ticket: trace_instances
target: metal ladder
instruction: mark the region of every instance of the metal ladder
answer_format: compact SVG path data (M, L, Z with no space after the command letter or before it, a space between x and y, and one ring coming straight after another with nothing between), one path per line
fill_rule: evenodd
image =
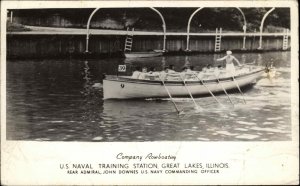
M131 31L129 31L129 29L127 26L127 35L125 41L124 53L125 52L129 51L129 53L132 49L133 39L133 33L134 29L133 27Z
M221 40L222 28L218 29L217 27L216 29L215 44L215 50L213 51L218 52L222 51L221 50Z
M283 43L282 48L283 50L287 50L289 46L289 40L288 42L289 35L288 37L289 29L285 29L284 32L283 39Z

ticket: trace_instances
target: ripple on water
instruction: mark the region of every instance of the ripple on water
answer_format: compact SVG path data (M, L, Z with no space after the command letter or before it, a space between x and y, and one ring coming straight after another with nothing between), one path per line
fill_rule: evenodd
M282 117L276 117L272 118L268 118L266 119L270 121L273 120L280 120L284 118Z
M268 128L254 127L253 127L249 129L260 131L273 132L271 133L269 134L276 133L286 133L283 131L278 129Z
M236 128L233 130L242 131L248 131L248 129L240 128Z
M107 137L108 140L111 141L115 139L115 137Z
M96 136L98 137L94 137L92 140L96 141L100 141L104 138L101 136Z
M53 123L63 123L65 121L59 120L57 121L48 121L46 122Z
M258 135L248 134L245 134L237 136L234 138L245 139L250 139L248 140L254 139L260 137Z
M109 131L105 131L104 134L106 136L111 136L111 133Z
M252 122L241 121L237 121L238 124L247 125L256 125L256 123Z
M51 139L47 138L38 138L34 140L41 141L49 141Z
M211 141L210 140L206 138L202 138L198 137L197 140L207 141Z
M229 136L234 136L238 134L234 134L227 131L217 131L216 133Z
M270 139L264 138L260 140L264 141L268 141Z
M263 125L271 125L275 123L272 122L263 122Z

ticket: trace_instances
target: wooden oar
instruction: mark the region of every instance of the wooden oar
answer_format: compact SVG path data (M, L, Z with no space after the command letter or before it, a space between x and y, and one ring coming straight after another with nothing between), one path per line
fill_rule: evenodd
M178 107L174 101L168 89L165 85L164 81L162 80L160 76L159 77L159 78L161 81L163 85L171 100L178 114L178 115L182 113L184 112L182 110L181 112L178 108Z
M237 87L239 91L242 96L244 102L246 105L246 103L243 92L242 92L238 83L234 77L233 75L232 77L233 81L235 82Z
M218 77L216 77L219 85L220 85L227 96L230 101L233 106L234 104L228 94L226 90L220 81Z
M218 103L223 106L224 105L220 102L219 101L214 95L209 88L205 85L203 80L198 77L194 72L193 74L202 84L202 85L206 86L205 87L216 101Z
M202 107L200 107L195 101L190 91L187 87L185 81L181 76L179 73L179 75L180 77L183 82L185 88L189 94L195 105L196 110L197 109L201 109L202 111Z

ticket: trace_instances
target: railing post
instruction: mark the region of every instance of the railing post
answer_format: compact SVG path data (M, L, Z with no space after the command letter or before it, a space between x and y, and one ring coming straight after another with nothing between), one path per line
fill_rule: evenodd
M260 32L259 45L258 49L261 50L262 48L262 32L263 28L264 27L260 26Z
M246 50L245 44L246 42L246 25L244 25L243 28L244 32L243 41L243 45L242 50Z
M166 27L164 24L163 26L164 31L163 42L163 51L166 51L166 32L165 29L166 31Z
M199 8L192 13L188 21L187 30L187 38L186 47L186 51L189 51L189 40L190 36L189 38L190 28L190 24L192 20L192 19L196 13L200 11L200 10L204 8L205 7L201 7Z
M163 15L156 9L152 7L149 8L151 9L157 13L160 17L162 21L163 25L162 24L163 30L163 35L164 33L163 38L163 51L166 51L166 25Z
M13 20L13 11L11 9L10 14L10 21L12 24Z
M88 53L89 51L88 52L89 40L89 33L87 33L86 38L86 48L85 52Z
M85 52L88 53L89 51L89 33L90 35L89 30L91 20L94 15L100 8L96 8L91 14L89 17L87 24L86 37L86 48Z
M239 10L243 17L244 21L243 29L244 33L243 40L243 45L242 50L246 50L245 44L246 40L246 36L247 24L246 18L242 10L238 7L236 8Z
M259 45L258 49L261 50L262 48L262 35L264 22L266 18L275 8L274 7L268 11L264 16L261 22L260 29L260 34Z

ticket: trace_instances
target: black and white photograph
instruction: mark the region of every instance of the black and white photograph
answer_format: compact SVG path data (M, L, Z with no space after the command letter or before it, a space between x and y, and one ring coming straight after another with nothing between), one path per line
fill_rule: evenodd
M32 143L45 144L58 143L66 146L83 142L90 145L105 144L138 144L147 148L147 144L178 142L202 144L228 143L232 142L247 145L251 143L292 143L299 124L293 122L299 116L292 113L299 108L297 92L293 87L298 74L298 58L293 58L293 51L296 57L299 47L291 42L298 41L297 25L292 16L296 2L288 1L287 6L279 5L274 1L260 5L248 3L240 5L231 1L219 4L212 1L205 3L180 2L154 3L136 4L124 1L119 4L97 1L92 1L88 4L80 6L80 1L65 1L66 5L55 6L55 1L42 1L38 5L33 1L25 6L14 6L6 1L1 9L1 56L5 56L5 61L1 61L1 110L6 110L1 115L2 140L12 143ZM66 169L68 176L74 176L88 170L88 174L109 174L110 178L124 173L139 176L146 174L169 174L173 176L207 174L215 175L234 166L222 159L218 163L176 164L176 155L149 152L139 156L140 151L132 149L131 155L115 150L112 156L117 161L128 161L129 164L101 164L97 167L84 161L75 163L66 160L59 162L57 170ZM300 181L292 176L291 180L281 180L281 184L294 184ZM175 161L169 164L153 163L154 159ZM255 182L223 182L234 184L258 183L271 184L257 181ZM130 164L132 161L145 161L149 163L142 165ZM185 159L201 160L185 156ZM96 182L96 185L110 182Z

